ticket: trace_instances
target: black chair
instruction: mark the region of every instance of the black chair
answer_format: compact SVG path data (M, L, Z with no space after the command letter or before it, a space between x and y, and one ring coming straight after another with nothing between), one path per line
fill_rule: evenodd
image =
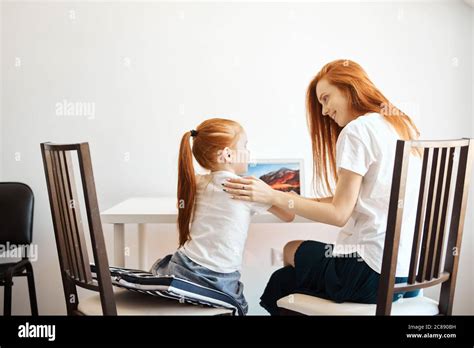
M33 212L34 210L34 196L30 187L26 184L15 182L0 182L0 244L6 252L16 248L15 256L19 254L19 250L23 251L32 243ZM26 276L28 283L31 312L34 317L38 315L33 269L28 257L28 253L21 253L21 260L16 262L0 263L0 286L5 286L4 297L4 316L11 316L11 302L13 281L13 277Z

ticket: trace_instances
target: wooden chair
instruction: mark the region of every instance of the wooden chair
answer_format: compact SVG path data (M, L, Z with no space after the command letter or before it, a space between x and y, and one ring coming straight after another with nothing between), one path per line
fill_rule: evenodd
M91 159L88 143L67 144L61 145L49 143L42 143L41 148L50 204L66 304L68 315L206 315L226 315L231 314L231 310L222 308L214 308L187 304L172 300L150 296L121 289L114 289L112 285L97 199ZM93 279L89 262L89 257L86 246L75 179L72 152L77 152L77 160L79 167L91 244L96 271L97 279ZM79 301L77 291L77 286L100 293Z
M398 141L397 143L390 198L381 274L376 305L353 303L337 303L316 297L300 294L292 294L281 299L277 303L283 314L326 315L451 315L452 313L461 244L473 158L472 138L449 141ZM423 149L423 157L414 233L407 283L395 284L395 276L403 212L409 155L413 147ZM441 283L439 303L421 295L413 298L404 298L392 303L393 294L408 291L430 287ZM446 230L446 221L450 224ZM454 184L450 185L453 178Z

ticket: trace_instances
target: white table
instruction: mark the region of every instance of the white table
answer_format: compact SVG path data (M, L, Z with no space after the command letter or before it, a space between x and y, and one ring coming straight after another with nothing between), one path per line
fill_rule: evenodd
M125 267L125 249L124 238L125 224L138 224L138 248L140 269L144 268L146 259L147 261L145 234L145 224L150 223L176 223L177 219L178 210L176 206L176 197L141 197L137 198L130 198L102 212L101 215L102 223L114 224L114 266ZM251 223L280 223L284 222L269 213L253 215ZM298 216L296 216L293 223L313 223L315 222Z

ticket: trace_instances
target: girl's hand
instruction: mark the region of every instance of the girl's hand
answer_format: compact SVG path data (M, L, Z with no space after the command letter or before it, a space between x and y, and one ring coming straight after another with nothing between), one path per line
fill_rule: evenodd
M232 198L238 200L250 201L273 205L274 201L275 194L273 193L276 191L263 181L253 176L247 176L242 178L228 179L225 183L221 184L224 186L224 191L232 195Z

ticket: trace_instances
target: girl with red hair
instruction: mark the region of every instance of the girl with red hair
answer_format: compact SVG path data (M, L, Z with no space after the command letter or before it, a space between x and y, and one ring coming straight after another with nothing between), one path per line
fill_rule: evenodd
M390 103L369 78L361 66L351 60L336 60L325 65L309 84L306 97L307 119L312 143L313 161L313 182L318 189L327 193L325 198L305 198L274 190L263 182L251 177L230 179L226 185L228 193L237 200L258 202L284 208L291 208L296 214L315 221L337 226L342 228L334 245L309 240L305 241L298 240L287 243L284 248L284 267L273 273L261 298L261 305L273 315L278 314L277 300L294 292L305 293L339 302L375 303L381 267L396 143L398 139L410 140L419 138L419 132L412 119ZM395 282L406 282L414 222L416 175L409 175L404 219ZM420 167L419 152L413 151L414 161L410 161L409 173L416 173ZM395 299L416 295L412 292L398 294Z
M175 253L158 260L150 270L157 275L172 275L225 293L233 298L239 306L243 314L247 313L248 307L243 291L243 285L240 281L240 273L244 248L251 217L254 214L268 211L284 221L292 221L294 217L293 212L267 204L232 200L222 189L226 179L237 178L248 170L249 155L246 132L240 124L232 120L220 118L204 120L195 130L185 132L182 137L179 151L177 196L178 214L179 248ZM210 172L202 176L195 173L193 158L203 168Z

